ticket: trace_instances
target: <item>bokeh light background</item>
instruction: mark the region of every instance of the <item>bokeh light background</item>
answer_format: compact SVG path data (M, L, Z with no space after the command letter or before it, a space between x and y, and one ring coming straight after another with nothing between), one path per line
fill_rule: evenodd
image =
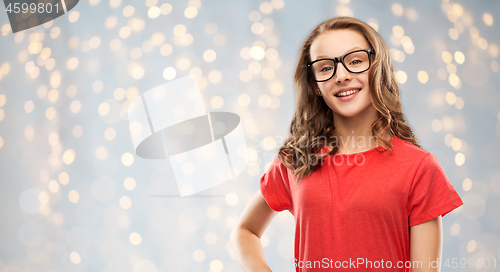
M442 258L496 258L497 269L481 267L480 271L500 271L500 138L499 43L500 1L282 1L160 1L82 0L70 13L43 25L13 35L4 8L0 12L0 183L0 271L106 271L241 271L229 242L229 234L246 204L258 189L259 179L272 161L279 146L286 138L295 103L292 78L301 43L317 24L336 15L354 16L365 21L378 30L391 49L401 89L401 97L407 118L424 148L436 155L465 204L443 218L444 245ZM231 111L241 116L246 135L250 165L235 179L205 192L213 197L172 198L155 196L179 193L167 161L143 159L135 155L128 126L127 107L134 98L153 87L189 74L196 74L208 111ZM262 239L267 260L274 271L292 271L294 223L291 213L283 212L274 219Z

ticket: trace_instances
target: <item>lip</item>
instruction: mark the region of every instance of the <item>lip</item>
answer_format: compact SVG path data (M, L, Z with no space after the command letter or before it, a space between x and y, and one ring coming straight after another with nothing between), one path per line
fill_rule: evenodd
M339 90L335 93L333 94L335 95L341 92L352 90L363 89L359 87L346 87L348 88L343 88Z
M345 88L341 89L337 92L335 94L345 91L354 90L360 89L360 91L354 94L348 96L344 96L340 97L335 96L338 100L343 101L341 102L348 101L354 99L357 95L358 94L362 91L362 88L352 87L348 87L350 88Z

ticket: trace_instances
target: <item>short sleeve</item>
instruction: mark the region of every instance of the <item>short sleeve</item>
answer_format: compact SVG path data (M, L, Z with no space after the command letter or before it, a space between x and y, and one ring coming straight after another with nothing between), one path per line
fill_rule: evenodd
M289 209L291 208L292 204L291 194L287 168L280 161L277 155L273 162L270 166L265 174L261 177L260 182L260 190L264 198L269 206L274 210L278 212Z
M439 216L443 216L452 211L463 204L462 200L454 188L435 156L431 152L422 159L417 170L410 189L407 208L409 219L409 226L417 225L426 222Z

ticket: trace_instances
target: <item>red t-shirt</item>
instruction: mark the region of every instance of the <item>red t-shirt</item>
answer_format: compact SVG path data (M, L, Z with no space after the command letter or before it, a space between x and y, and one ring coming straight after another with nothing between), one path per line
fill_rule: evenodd
M267 171L260 180L260 190L269 206L276 211L289 210L295 219L295 241L294 260L286 263L292 267L296 265L296 271L322 271L336 269L347 271L410 271L405 265L409 266L410 252L409 227L423 223L439 216L443 216L462 205L463 203L434 155L397 137L392 136L393 152L379 147L355 154L336 154L325 158L322 165L308 177L302 179L297 186L292 172L282 164L277 156ZM319 153L328 153L327 148L323 147ZM427 267L427 263L423 261L422 266ZM388 270L389 262L392 268Z

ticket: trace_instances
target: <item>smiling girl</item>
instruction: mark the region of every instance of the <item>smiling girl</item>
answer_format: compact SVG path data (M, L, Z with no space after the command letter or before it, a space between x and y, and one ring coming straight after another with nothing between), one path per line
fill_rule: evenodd
M377 31L362 21L349 17L337 17L324 22L317 26L304 42L294 77L297 105L290 127L291 135L280 148L278 154L260 181L260 189L247 205L231 235L231 241L239 262L244 271L271 271L265 260L260 238L271 221L278 212L287 210L295 217L295 242L294 259L282 265L295 267L296 271L321 271L332 268L353 271L438 271L442 252L442 217L463 204L435 156L421 147L404 117L392 60L387 46Z

